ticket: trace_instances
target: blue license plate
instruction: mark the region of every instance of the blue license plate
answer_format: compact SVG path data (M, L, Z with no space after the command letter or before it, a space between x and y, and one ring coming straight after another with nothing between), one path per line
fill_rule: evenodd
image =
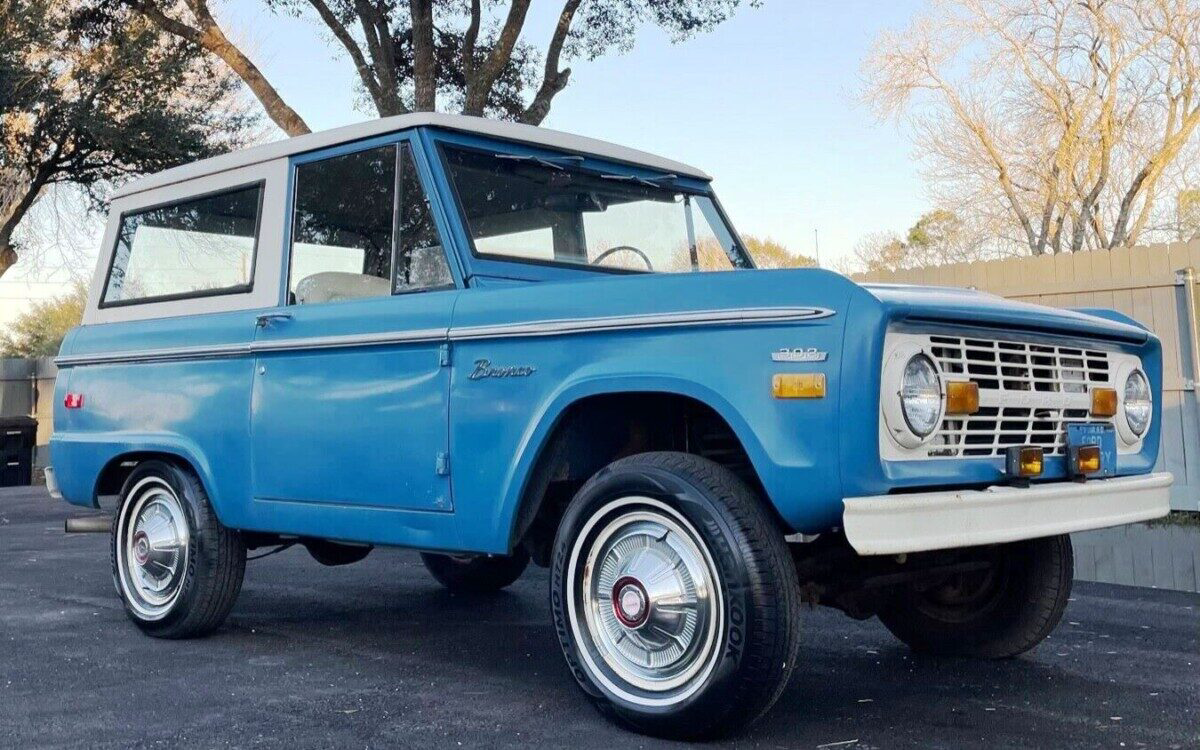
M1112 476L1116 473L1117 461L1116 434L1113 426L1109 424L1072 423L1067 425L1067 435L1068 457L1071 448L1089 445L1098 445L1101 453L1101 470L1098 476Z

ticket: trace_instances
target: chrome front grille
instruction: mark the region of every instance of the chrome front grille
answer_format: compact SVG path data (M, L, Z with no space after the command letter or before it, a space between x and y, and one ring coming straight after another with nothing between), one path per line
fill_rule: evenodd
M1017 341L936 335L929 337L929 349L947 380L968 379L978 384L980 392L980 410L969 416L947 416L931 440L922 447L929 457L992 457L1005 455L1006 449L1014 445L1040 445L1052 456L1065 453L1065 427L1068 422L1109 422L1090 418L1090 387L1112 387L1114 366L1107 351Z

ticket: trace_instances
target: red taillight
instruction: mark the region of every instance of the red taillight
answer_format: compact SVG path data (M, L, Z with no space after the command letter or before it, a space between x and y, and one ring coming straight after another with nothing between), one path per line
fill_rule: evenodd
M84 397L82 393L67 393L64 399L64 406L68 409L78 409L83 407Z

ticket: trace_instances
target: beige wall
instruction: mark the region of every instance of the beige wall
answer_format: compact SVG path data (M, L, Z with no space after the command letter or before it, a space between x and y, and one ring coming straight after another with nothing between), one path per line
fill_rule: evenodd
M34 416L38 423L36 445L41 446L46 446L53 431L54 392L55 378L38 378L35 383L37 396L35 404Z

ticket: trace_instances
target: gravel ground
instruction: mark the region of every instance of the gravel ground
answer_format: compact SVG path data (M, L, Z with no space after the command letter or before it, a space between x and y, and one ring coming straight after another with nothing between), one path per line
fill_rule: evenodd
M249 565L244 590L226 626L209 639L171 643L145 638L126 620L111 586L106 535L63 535L61 520L79 510L50 500L41 489L0 489L0 746L335 746L640 748L665 744L624 732L602 720L578 692L562 660L549 620L546 571L533 569L507 593L484 597L452 596L435 585L413 553L378 549L364 563L340 568L323 568L297 548ZM1063 623L1047 642L1021 659L988 663L914 657L875 621L857 622L823 608L806 612L801 662L786 693L765 720L731 746L777 748L1200 747L1200 595L1078 583Z

